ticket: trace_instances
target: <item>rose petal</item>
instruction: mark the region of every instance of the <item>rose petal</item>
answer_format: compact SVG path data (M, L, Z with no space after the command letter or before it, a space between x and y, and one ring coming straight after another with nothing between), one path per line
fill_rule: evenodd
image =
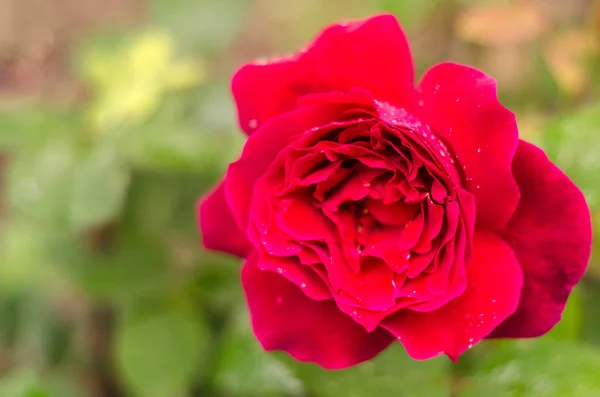
M389 345L394 339L387 331L380 329L370 333L366 332L362 326L356 323L348 316L339 311L333 300L319 301L311 300L296 286L276 273L257 269L256 256L251 256L243 267L242 279L251 315L252 324L255 334L265 350L283 350L299 361L316 363L327 369L339 369L351 366L372 358Z
M512 247L525 274L521 300L517 311L495 330L491 337L536 337L549 331L559 320L572 287L581 279L588 263L591 247L591 223L589 210L582 194L569 178L552 163L540 149L521 140L513 164L513 171L520 188L522 197L518 207L505 230L501 234Z
M295 108L299 97L306 94L334 91L349 92L352 88L359 87L369 90L376 98L398 104L405 103L413 86L414 73L412 59L406 38L395 17L390 15L382 15L361 21L330 26L319 35L308 49L292 57L259 64L249 64L241 68L234 77L232 83L232 90L237 105L240 124L243 130L251 134L265 122L277 115Z
M205 248L224 252L239 256L244 257L250 252L252 246L245 235L239 228L232 215L229 207L225 199L224 190L224 186L221 182L212 192L201 198L198 202L196 211L199 225L202 235L203 244Z
M402 310L383 321L382 326L395 335L404 346L411 357L418 360L431 358L445 352L453 360L487 335L499 324L515 311L518 304L522 283L522 273L518 262L510 246L497 236L487 233L476 233L474 240L474 254L467 268L467 288L463 294L437 310L424 313Z
M302 289L305 294L310 298L316 300L324 300L332 298L330 289L324 280L311 267L303 265L292 258L283 258L269 255L264 252L259 252L259 261L256 266L261 270L269 270L277 272L283 277L292 282L298 287Z
M415 111L428 124L432 126L438 136L447 143L459 163L463 168L463 185L475 196L477 213L476 225L492 230L503 229L516 207L519 199L519 191L511 170L512 160L518 143L518 131L514 115L500 104L497 98L495 80L478 71L458 64L444 63L430 69L423 78L418 87L420 94Z
M242 230L246 229L248 221L248 216L254 188L256 182L266 171L278 154L296 137L313 128L324 126L342 118L342 114L348 105L333 104L299 109L283 116L272 119L249 138L245 145L240 158L229 166L225 181L225 193L235 219Z

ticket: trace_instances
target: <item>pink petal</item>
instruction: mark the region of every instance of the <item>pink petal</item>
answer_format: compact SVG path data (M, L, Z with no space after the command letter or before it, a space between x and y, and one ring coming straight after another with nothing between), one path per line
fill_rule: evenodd
M590 213L582 193L562 171L552 164L542 150L521 140L513 164L513 171L520 188L522 197L516 212L501 235L512 247L524 272L524 285L518 310L495 330L491 337L536 337L549 331L559 320L572 287L581 279L588 263L591 247L591 226Z
M214 190L202 198L198 201L196 211L199 225L201 230L203 243L204 247L211 250L221 251L242 257L245 257L250 251L252 247L245 235L239 228L232 215L229 207L225 199L223 183L220 183Z
M475 197L477 212L476 225L491 230L503 229L516 207L519 199L519 191L511 170L512 160L518 143L518 130L513 113L502 106L497 98L495 81L477 70L451 63L443 63L432 68L426 73L418 87L420 96L414 112L433 128L438 136L448 144L451 152L455 155L459 170L463 172L463 184Z
M296 359L305 362L314 362L327 369L339 369L351 366L372 358L388 346L394 339L387 331L380 329L370 333L366 332L362 326L356 323L348 316L339 311L333 300L319 301L311 300L296 286L275 272L258 270L255 256L250 256L243 269L242 280L250 311L252 324L255 334L265 350L284 350Z
M306 50L292 57L243 66L232 79L232 91L237 104L240 123L243 130L250 134L272 117L295 108L299 97L307 94L334 91L347 92L356 87L367 89L378 99L399 104L405 103L413 86L414 75L412 59L406 38L395 17L390 15L381 15L366 20L343 24L333 25L324 30Z
M407 310L402 310L383 321L382 326L395 335L404 346L411 357L418 360L431 358L444 353L454 360L460 355L491 332L494 328L515 311L518 304L522 283L522 273L518 262L510 246L497 236L489 233L476 233L474 240L474 254L467 268L467 288L464 293L436 311L420 313Z

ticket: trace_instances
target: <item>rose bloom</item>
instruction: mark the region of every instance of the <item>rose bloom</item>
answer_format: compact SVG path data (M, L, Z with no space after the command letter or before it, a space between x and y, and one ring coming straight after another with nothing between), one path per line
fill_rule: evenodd
M525 338L543 335L559 321L571 289L583 276L591 250L591 218L583 194L538 148L519 139L514 114L498 103L495 81L478 70L447 62L431 68L415 87L413 63L406 39L395 17L384 15L353 23L334 25L324 30L309 47L292 56L243 66L231 82L241 126L249 137L238 160L229 166L224 181L198 203L198 217L205 247L246 258L241 275L255 335L266 350L284 350L300 361L314 362L329 369L344 368L372 358L397 339L413 359L427 359L444 353L453 360L484 338Z

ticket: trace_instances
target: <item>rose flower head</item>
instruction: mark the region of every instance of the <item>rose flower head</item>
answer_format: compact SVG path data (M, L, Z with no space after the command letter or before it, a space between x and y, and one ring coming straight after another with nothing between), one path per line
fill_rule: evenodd
M422 360L445 354L453 360L484 338L523 338L541 336L559 321L570 291L583 275L592 249L590 213L581 191L536 147L519 139L515 115L498 102L495 81L476 69L446 62L429 69L416 86L410 48L394 16L380 15L366 20L327 27L307 48L291 56L243 66L233 77L232 88L242 129L249 135L239 159L230 165L222 182L198 203L198 217L205 247L243 257L242 279L254 333L265 350L284 350L300 361L314 362L328 369L344 368L372 358L394 341L401 343L412 358Z

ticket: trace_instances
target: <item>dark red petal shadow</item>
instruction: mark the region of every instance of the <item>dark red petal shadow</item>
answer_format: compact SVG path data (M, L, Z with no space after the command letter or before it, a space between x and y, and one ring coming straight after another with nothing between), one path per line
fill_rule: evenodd
M252 325L256 336L265 350L284 350L297 360L304 362L314 362L327 369L339 369L351 366L372 358L388 346L395 338L386 331L380 328L370 333L339 310L333 300L319 301L310 300L297 286L274 272L259 270L256 261L256 256L252 255L245 264L242 273L242 280L250 310Z
M220 183L213 191L200 199L197 203L196 211L198 224L200 228L204 247L208 249L220 251L243 257L249 253L252 247L245 235L239 228L231 213L230 209L225 199L223 183Z
M428 70L417 88L419 95L418 101L414 104L414 112L435 130L438 137L445 141L456 156L459 170L463 173L463 184L475 197L477 209L476 227L492 230L499 230L506 225L517 205L519 198L519 191L511 170L512 161L518 142L518 132L514 114L501 105L497 98L495 81L481 72L465 66L449 63L443 63Z
M406 310L397 313L382 322L382 326L394 334L403 345L411 357L418 360L427 359L444 353L454 360L468 349L487 335L499 324L515 311L518 305L522 282L522 273L518 262L509 245L497 236L490 233L476 233L474 240L474 254L467 268L467 288L462 295L435 311L423 313Z
M237 72L232 81L232 90L237 106L241 129L250 134L272 117L295 108L299 97L306 94L322 92L339 91L347 92L354 87L360 87L368 90L378 99L400 105L404 104L413 88L414 76L412 59L406 38L395 17L390 15L381 15L366 20L331 26L323 31L305 51L294 56L260 64L249 64L243 67Z
M591 249L591 223L589 210L582 193L564 173L554 165L540 149L524 141L520 141L512 168L521 192L521 200L517 209L506 228L501 234L512 247L523 270L524 282L520 304L516 312L497 328L489 337L536 337L549 331L559 320L572 287L581 279L587 266Z

